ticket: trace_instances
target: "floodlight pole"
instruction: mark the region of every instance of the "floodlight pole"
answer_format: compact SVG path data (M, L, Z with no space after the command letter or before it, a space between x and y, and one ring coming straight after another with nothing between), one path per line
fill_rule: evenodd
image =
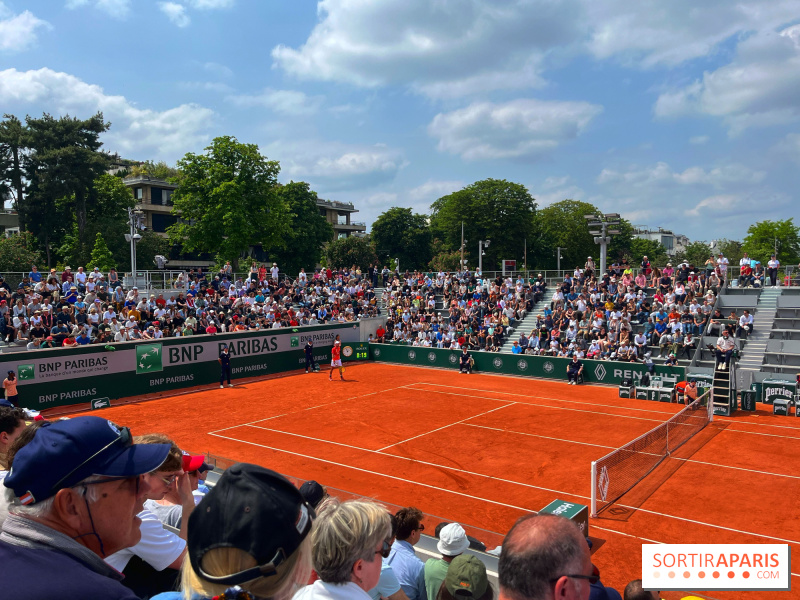
M607 224L604 218L602 221L602 228L600 246L600 274L606 274L607 252L607 246L609 239L607 232Z
M481 276L483 275L482 268L482 258L484 249L489 246L491 240L479 240L478 263L478 268L481 272Z

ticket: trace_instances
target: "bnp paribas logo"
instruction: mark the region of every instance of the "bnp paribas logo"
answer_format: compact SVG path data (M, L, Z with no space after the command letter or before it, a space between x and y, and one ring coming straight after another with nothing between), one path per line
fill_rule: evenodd
M162 345L159 343L155 344L144 344L136 346L136 374L147 374L155 372L159 372L163 370L162 357Z
M299 347L299 344L300 340L299 336L292 336L290 340L290 347Z
M22 381L35 379L35 366L32 364L22 364L18 366L18 379Z

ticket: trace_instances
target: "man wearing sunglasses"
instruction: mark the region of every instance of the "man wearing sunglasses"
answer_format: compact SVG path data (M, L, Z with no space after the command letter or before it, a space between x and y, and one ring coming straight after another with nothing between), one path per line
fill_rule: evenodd
M542 600L554 598L561 600L589 600L592 584L599 581L599 575L594 574L589 548L584 537L575 523L563 517L552 515L529 515L519 519L504 538L499 561L498 574L500 589L499 600Z
M142 446L169 444L169 452L163 463L156 469L141 476L148 488L147 500L162 500L172 489L177 490L181 501L182 511L181 532L177 534L164 528L157 515L145 508L139 511L141 539L136 544L121 550L106 558L107 563L125 575L124 585L130 588L140 597L148 597L174 588L186 553L187 521L195 506L190 479L183 471L183 452L164 434L147 434L133 439Z
M419 542L424 526L422 522L423 513L415 507L401 508L395 515L397 522L397 530L396 541L393 545L387 561L392 567L402 589L410 600L426 600L427 596L424 573L424 564L415 554L413 546Z
M134 444L129 430L98 417L85 416L42 425L25 445L18 449L13 457L11 471L3 482L10 511L0 534L0 578L3 582L3 594L10 598L46 599L50 598L69 599L101 598L133 600L136 596L121 584L122 575L104 562L104 558L123 548L136 544L140 538L138 513L149 490L141 475L157 469L166 458L170 446L159 444L144 446Z

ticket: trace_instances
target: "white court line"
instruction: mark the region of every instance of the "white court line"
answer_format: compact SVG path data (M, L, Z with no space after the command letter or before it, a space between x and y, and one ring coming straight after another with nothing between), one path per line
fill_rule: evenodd
M418 382L410 385L426 385L478 392L510 395L530 399L536 399L563 402L567 402L571 404L582 404L594 407L603 407L628 411L644 412L662 415L669 415L670 413L666 411L659 411L648 409L610 405L581 401L577 401L561 398L555 398L524 394L474 388L470 388L423 382ZM521 404L527 404L522 402L517 402ZM537 406L540 404L533 404L532 405Z
M605 415L614 417L632 419L650 421L664 424L666 420L653 419L644 417L639 417L628 415L620 415L598 411L593 411L541 404L521 402L516 403L520 405L542 407L557 410L563 410ZM432 390L419 390L409 387L408 389L415 391L423 391L427 393L433 393L464 397L469 398L478 398L492 400L500 402L507 402L507 400L485 396L479 396L471 394L460 394L455 392ZM800 437L788 436L777 434L773 434L732 429L727 427L723 429L719 429L720 433L726 432L739 433L781 438L795 440L800 440ZM668 413L660 413L666 416Z
M664 423L665 419L658 419L628 415L621 415L594 410L590 410L557 406L541 403L543 404L524 402L514 402L518 405L523 406L530 406L575 412L588 413L595 415L604 415L613 417L648 421L658 423ZM509 402L509 401L492 397L469 394L459 394L454 392L433 390L422 390L409 387L408 389L421 392L466 397L476 399L484 399L499 402ZM665 416L668 413L660 413ZM600 405L591 405L595 407Z
M235 441L313 460L405 482L494 504L531 512L536 512L529 509L496 501L419 482L362 468L275 447L221 435L212 432L208 434L231 441ZM678 516L617 503L618 506L645 513L655 515L746 535L800 545L800 541L791 540L713 524ZM443 469L466 473L489 479L507 482L525 487L567 495L589 501L590 497L579 494L545 488L524 483L516 482L478 473L474 473L460 469L412 459L406 459L418 463L431 465ZM308 437L302 435L276 431L276 432L299 437ZM385 456L404 458L386 454L380 453ZM335 445L346 446L346 444L336 443Z
M306 408L293 412L285 413L254 421L243 423L220 429L208 433L215 433L225 431L232 429L278 418L292 414L298 414L302 412L351 400L365 397L377 394L404 388L415 384L411 383L393 388L379 390L365 394L360 395L337 400Z
M408 461L413 463L431 466L440 469L444 469L515 485L520 485L534 489L560 494L576 495L565 491L552 489L485 474L422 460L351 445L343 443L326 440L305 435L282 431L265 427L258 425L246 425L249 427L286 435L330 444L392 458ZM293 454L291 451L284 451L288 453ZM260 445L254 442L253 445Z
M615 446L609 446L603 445L564 439L530 433L479 425L471 423L461 423L465 426L473 427L502 432L545 439L562 442L591 446L606 449L615 449L619 447ZM781 477L800 479L800 476L795 476L786 474L770 472L753 469L691 459L675 457L670 455L672 459L689 463L699 464L717 467L744 471L748 472ZM660 454L644 452L642 454L653 456L660 456Z
M592 403L590 402L576 401L560 398L553 398L493 390L486 390L478 388L469 388L424 382L418 382L410 385L425 385L450 388L463 390L516 396L520 397L567 402L571 404L582 404L612 408L617 408L621 410L626 410L655 413L668 416L668 412L628 407ZM729 417L728 418L722 417L722 422L729 423L732 425L750 425L764 427L771 427L794 430L800 432L800 428L791 426L760 423L756 423L749 421L737 421ZM737 432L750 433L756 432L747 432L736 430ZM529 404L535 406L542 406L539 404ZM800 439L788 436L791 439ZM521 404L528 404L521 402L517 402ZM715 417L715 421L719 417Z
M371 474L381 476L408 483L473 499L523 511L530 512L535 512L530 509L483 498L460 492L456 492L435 486L403 478L396 476L388 475L374 471L326 459L317 458L313 456L281 449L275 447L221 435L214 433L208 434L231 441L235 441L297 456Z
M790 436L777 434L773 434L758 432L740 430L728 428L718 430L722 433L724 432L731 433L736 433L756 435L770 437L775 437L780 438L800 441L800 436Z
M503 409L509 406L513 406L516 402L510 402L508 404L468 417L456 422L448 424L430 431L422 433L413 437L391 444L377 450L377 452L381 453L391 447L405 443L421 437L429 435L436 432L465 422L466 421Z

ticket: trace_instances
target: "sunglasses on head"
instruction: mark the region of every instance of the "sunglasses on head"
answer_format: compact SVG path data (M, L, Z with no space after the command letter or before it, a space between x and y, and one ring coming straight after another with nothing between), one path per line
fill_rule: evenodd
M75 473L105 452L113 446L118 445L125 447L130 447L133 443L133 439L129 428L123 427L119 429L118 437L113 440L74 468L51 487L50 496L51 496L60 489L62 484L75 474Z

